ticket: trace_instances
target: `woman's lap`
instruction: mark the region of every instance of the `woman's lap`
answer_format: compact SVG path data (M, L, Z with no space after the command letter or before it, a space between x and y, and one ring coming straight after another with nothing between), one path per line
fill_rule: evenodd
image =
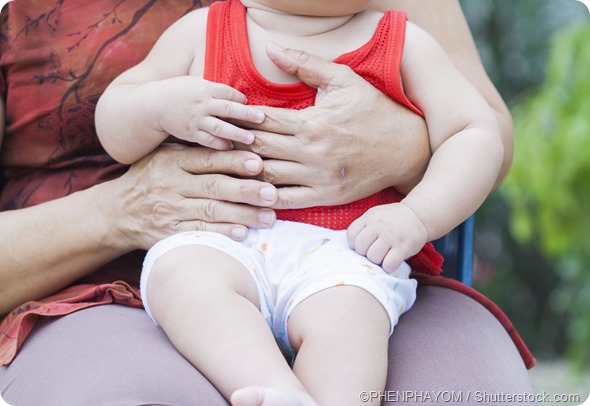
M116 405L205 405L210 406L227 404L206 379L175 351L163 332L155 326L142 310L118 305L106 305L83 310L61 318L41 320L23 346L19 354L9 367L0 367L0 391L7 402L14 405L78 406L87 404ZM482 305L460 293L441 287L421 286L414 307L401 318L390 341L390 361L387 391L376 395L391 402L430 403L449 403L449 396L462 396L462 404L487 404L480 398L485 395L533 393L528 374L518 352L504 329Z
M435 403L437 396L440 403L479 404L502 404L501 395L535 394L524 362L510 336L494 316L480 304L467 296L451 289L432 286L420 286L416 303L400 320L390 340L388 384L383 398L392 401L401 401L405 395L407 404L420 403Z
M209 406L228 405L207 380L192 367L172 346L160 328L151 321L143 310L119 305L103 305L79 311L57 319L42 319L25 342L18 355L8 368L0 367L0 389L5 400L12 405L74 406L89 405L127 406L150 405L196 405Z

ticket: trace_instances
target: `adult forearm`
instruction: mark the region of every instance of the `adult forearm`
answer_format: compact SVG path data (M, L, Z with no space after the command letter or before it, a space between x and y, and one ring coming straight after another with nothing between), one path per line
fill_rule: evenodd
M2 143L4 133L5 117L5 111L4 102L0 97L0 146Z
M112 207L110 187L107 183L66 197L25 209L8 211L0 213L1 232L0 238L0 314L4 314L24 302L41 298L66 286L126 252L125 239L117 237L117 228L113 226L115 217L113 213L104 212L107 208Z
M0 314L26 301L43 297L92 272L108 262L132 250L149 248L158 241L173 234L193 230L206 230L220 233L237 240L245 239L249 227L264 228L273 225L275 217L274 211L266 208L276 201L276 190L272 185L254 180L240 178L255 176L262 169L262 161L256 155L242 151L216 151L205 148L192 148L176 144L162 146L135 164L121 177L59 199L25 209L0 213Z

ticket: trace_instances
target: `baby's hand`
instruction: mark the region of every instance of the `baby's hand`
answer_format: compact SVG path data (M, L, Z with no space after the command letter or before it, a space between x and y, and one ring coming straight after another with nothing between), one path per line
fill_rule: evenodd
M160 81L154 83L154 109L156 117L154 123L156 130L165 132L183 140L220 150L230 149L232 145L231 141L249 144L254 141L254 134L227 122L223 119L233 119L256 123L264 122L265 117L263 112L246 104L247 100L243 94L227 85L207 81L200 77L190 76L183 76Z
M402 203L395 203L371 208L351 224L347 231L348 245L358 253L367 257L371 262L381 265L386 272L393 272L401 265L402 261L420 251L428 241L428 233L423 223L410 208Z

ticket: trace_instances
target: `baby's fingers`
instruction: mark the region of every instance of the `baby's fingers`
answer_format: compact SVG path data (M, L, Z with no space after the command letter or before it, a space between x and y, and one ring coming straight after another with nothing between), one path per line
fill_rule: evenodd
M232 87L222 84L209 82L208 85L211 92L212 102L209 113L211 115L228 119L232 119L245 121L259 124L264 121L265 115L263 111L255 107L247 105L247 97Z
M388 273L394 272L401 264L404 259L403 254L400 250L394 247L383 239L377 238L372 244L367 251L366 256L373 263L381 266Z
M246 144L251 144L254 140L254 134L250 131L238 127L213 116L206 116L201 119L199 125L199 129L195 135L195 141L203 145L217 149L224 149L222 148L215 148L214 143L218 145L218 141L225 140L226 144L229 141L234 141ZM211 137L209 140L207 136Z
M254 134L250 131L239 127L224 120L227 119L238 120L245 122L261 123L265 117L261 111L246 105L231 101L225 100L212 100L207 110L207 114L198 121L199 130L207 133L214 137L221 138L226 140L239 142L245 144L251 144L254 140Z
M403 253L399 249L391 248L387 253L384 258L381 265L386 272L391 273L398 269L402 263L405 259Z
M360 233L365 227L365 223L362 216L351 223L347 230L346 235L348 244L351 249L356 251L355 246L355 242L357 237Z
M377 265L382 265L384 259L388 253L391 249L391 245L387 243L382 239L377 238L370 246L367 251L366 254L367 259Z
M378 238L378 235L371 228L365 227L358 234L354 239L353 244L351 247L354 251L361 255L366 256L369 250Z
M235 101L215 98L211 103L210 115L228 119L232 119L261 124L265 118L263 111L257 108Z

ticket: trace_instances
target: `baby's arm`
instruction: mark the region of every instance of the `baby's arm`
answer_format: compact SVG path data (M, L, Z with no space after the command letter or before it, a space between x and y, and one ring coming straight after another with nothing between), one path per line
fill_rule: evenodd
M406 197L401 203L374 207L354 222L348 230L349 244L358 252L368 257L371 261L381 264L387 271L392 271L405 259L417 253L425 243L443 236L471 215L481 205L492 189L501 169L503 150L493 113L483 98L459 73L433 38L416 26L408 23L401 73L406 94L424 113L430 136L430 142L433 155L423 179Z
M247 101L244 95L229 86L206 81L201 77L203 70L207 16L207 9L199 9L183 17L166 30L143 61L123 73L113 81L100 98L96 111L96 127L99 138L107 152L117 160L124 163L132 163L155 149L170 135L189 142L194 142L217 149L228 149L231 145L231 140L247 144L253 142L253 134L228 123L220 118L242 120L259 123L264 119L263 112L245 105Z

